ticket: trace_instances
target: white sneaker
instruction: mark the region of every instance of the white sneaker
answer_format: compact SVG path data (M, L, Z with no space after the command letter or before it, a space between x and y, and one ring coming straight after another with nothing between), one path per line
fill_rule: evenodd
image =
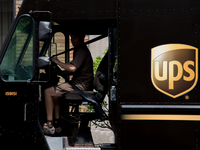
M55 133L55 128L53 127L50 128L47 124L46 122L43 126L43 128L44 134L49 135L54 135Z

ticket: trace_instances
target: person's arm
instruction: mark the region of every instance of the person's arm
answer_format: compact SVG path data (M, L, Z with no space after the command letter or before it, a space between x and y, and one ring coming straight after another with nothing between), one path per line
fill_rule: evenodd
M73 73L77 70L77 67L75 65L71 64L67 64L62 62L57 59L57 57L53 57L55 58L50 59L62 68L66 70L64 72L68 74Z

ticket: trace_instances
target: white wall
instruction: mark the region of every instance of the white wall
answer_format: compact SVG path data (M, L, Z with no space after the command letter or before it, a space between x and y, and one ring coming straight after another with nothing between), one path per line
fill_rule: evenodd
M89 44L88 48L90 49L92 56L94 62L96 60L94 59L98 56L104 57L102 56L105 54L103 54L105 50L108 46L108 38L106 38L108 37L104 38L100 40L93 43ZM97 37L101 35L89 35L89 40L90 40L96 37Z

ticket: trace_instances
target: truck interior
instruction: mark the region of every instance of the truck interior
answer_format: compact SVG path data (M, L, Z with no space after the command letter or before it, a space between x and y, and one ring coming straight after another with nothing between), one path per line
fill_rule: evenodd
M85 145L86 143L91 145L93 144L90 129L88 129L88 125L89 121L98 119L102 121L108 119L107 114L102 110L101 105L107 93L107 89L108 69L107 65L108 61L108 54L106 54L100 64L95 74L94 81L94 87L95 91L82 91L74 85L72 85L75 90L76 91L65 94L60 100L61 112L62 126L63 130L61 135L70 136L74 136L72 137L78 136L75 142L75 138L70 140L70 145ZM58 84L59 80L57 79L62 77L65 81L69 82L69 77L66 77L58 66L52 63L49 67L48 65L40 68L45 70L43 74L43 71L40 76L40 80L48 82L46 83L41 83L41 93L43 93L46 88L50 86L54 86ZM95 112L80 112L80 105L91 105L95 108ZM45 64L42 59L45 53L46 54L48 50L44 48L47 47L45 42L42 48L39 59L41 64ZM41 109L41 114L45 114L44 100L43 94L42 94ZM40 119L41 125L45 122L45 117ZM73 135L76 133L70 133L73 129L78 135ZM60 54L55 54L58 56ZM59 134L55 136L60 136ZM50 63L46 63L47 64L51 64ZM70 35L65 35L68 36ZM78 127L79 126L79 130Z
M94 81L93 83L94 91L82 91L74 85L71 85L76 91L65 94L60 100L61 111L62 127L63 130L61 136L68 136L69 146L82 146L86 147L90 146L94 146L91 133L89 126L88 128L89 121L96 120L104 121L109 119L107 114L103 110L101 104L108 93L108 86L111 86L108 82L109 69L113 68L114 62L111 63L109 57L115 57L115 53L113 48L113 55L111 56L111 52L110 48L115 47L110 44L107 52L100 63L97 70L94 74ZM91 43L95 42L105 37L110 36L109 39L112 39L114 41L114 26L109 23L101 29L97 31L96 28L92 28L92 27L84 29L78 29L77 24L82 24L81 21L70 22L70 27L65 27L68 21L62 23L52 23L52 36L51 40L43 40L40 52L39 57L40 64L37 65L45 64L46 58L44 63L43 60L43 56L48 55L50 58L64 54L65 56L65 61L67 64L70 60L69 53L73 48L69 49L69 39L65 40L65 51L58 54L57 45L54 41L55 34L59 32L63 33L65 37L69 37L70 34L83 33L86 35L95 34L100 35L96 38L86 42L87 45ZM40 74L40 79L38 80L49 81L46 83L41 83L41 94L49 86L58 84L58 76L66 81L70 78L65 76L60 68L53 63L50 65L44 66L39 69L45 69L44 73ZM80 112L80 105L90 105L94 108L94 112ZM45 111L44 103L43 94L41 96L42 98L40 110L41 114L45 114L44 109ZM40 120L41 126L45 120L43 115L40 115ZM52 44L55 46L55 49L50 49ZM108 63L112 64L108 69ZM89 24L92 24L92 21L89 21ZM43 22L39 22L44 26ZM46 24L46 28L50 24ZM47 60L46 64L50 64ZM67 30L68 28L73 30ZM84 22L83 24L88 24Z

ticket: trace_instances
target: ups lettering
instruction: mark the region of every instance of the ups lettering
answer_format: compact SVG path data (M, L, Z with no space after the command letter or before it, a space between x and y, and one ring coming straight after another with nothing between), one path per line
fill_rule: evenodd
M165 45L160 45L155 47L151 49L151 80L154 87L159 91L173 98L176 98L185 94L189 92L196 86L198 79L198 50L196 47L184 44L163 44Z
M195 74L194 70L189 66L194 66L194 61L189 60L187 61L182 65L179 61L175 60L171 61L163 61L161 65L163 66L161 68L160 65L159 61L155 61L154 63L155 71L155 76L156 80L160 81L164 81L168 80L168 89L174 90L174 84L175 82L180 80L183 76L183 80L186 81L191 81L195 78ZM185 72L189 75L187 76L183 75L184 73ZM159 69L162 68L162 70ZM162 75L159 74L161 73Z

